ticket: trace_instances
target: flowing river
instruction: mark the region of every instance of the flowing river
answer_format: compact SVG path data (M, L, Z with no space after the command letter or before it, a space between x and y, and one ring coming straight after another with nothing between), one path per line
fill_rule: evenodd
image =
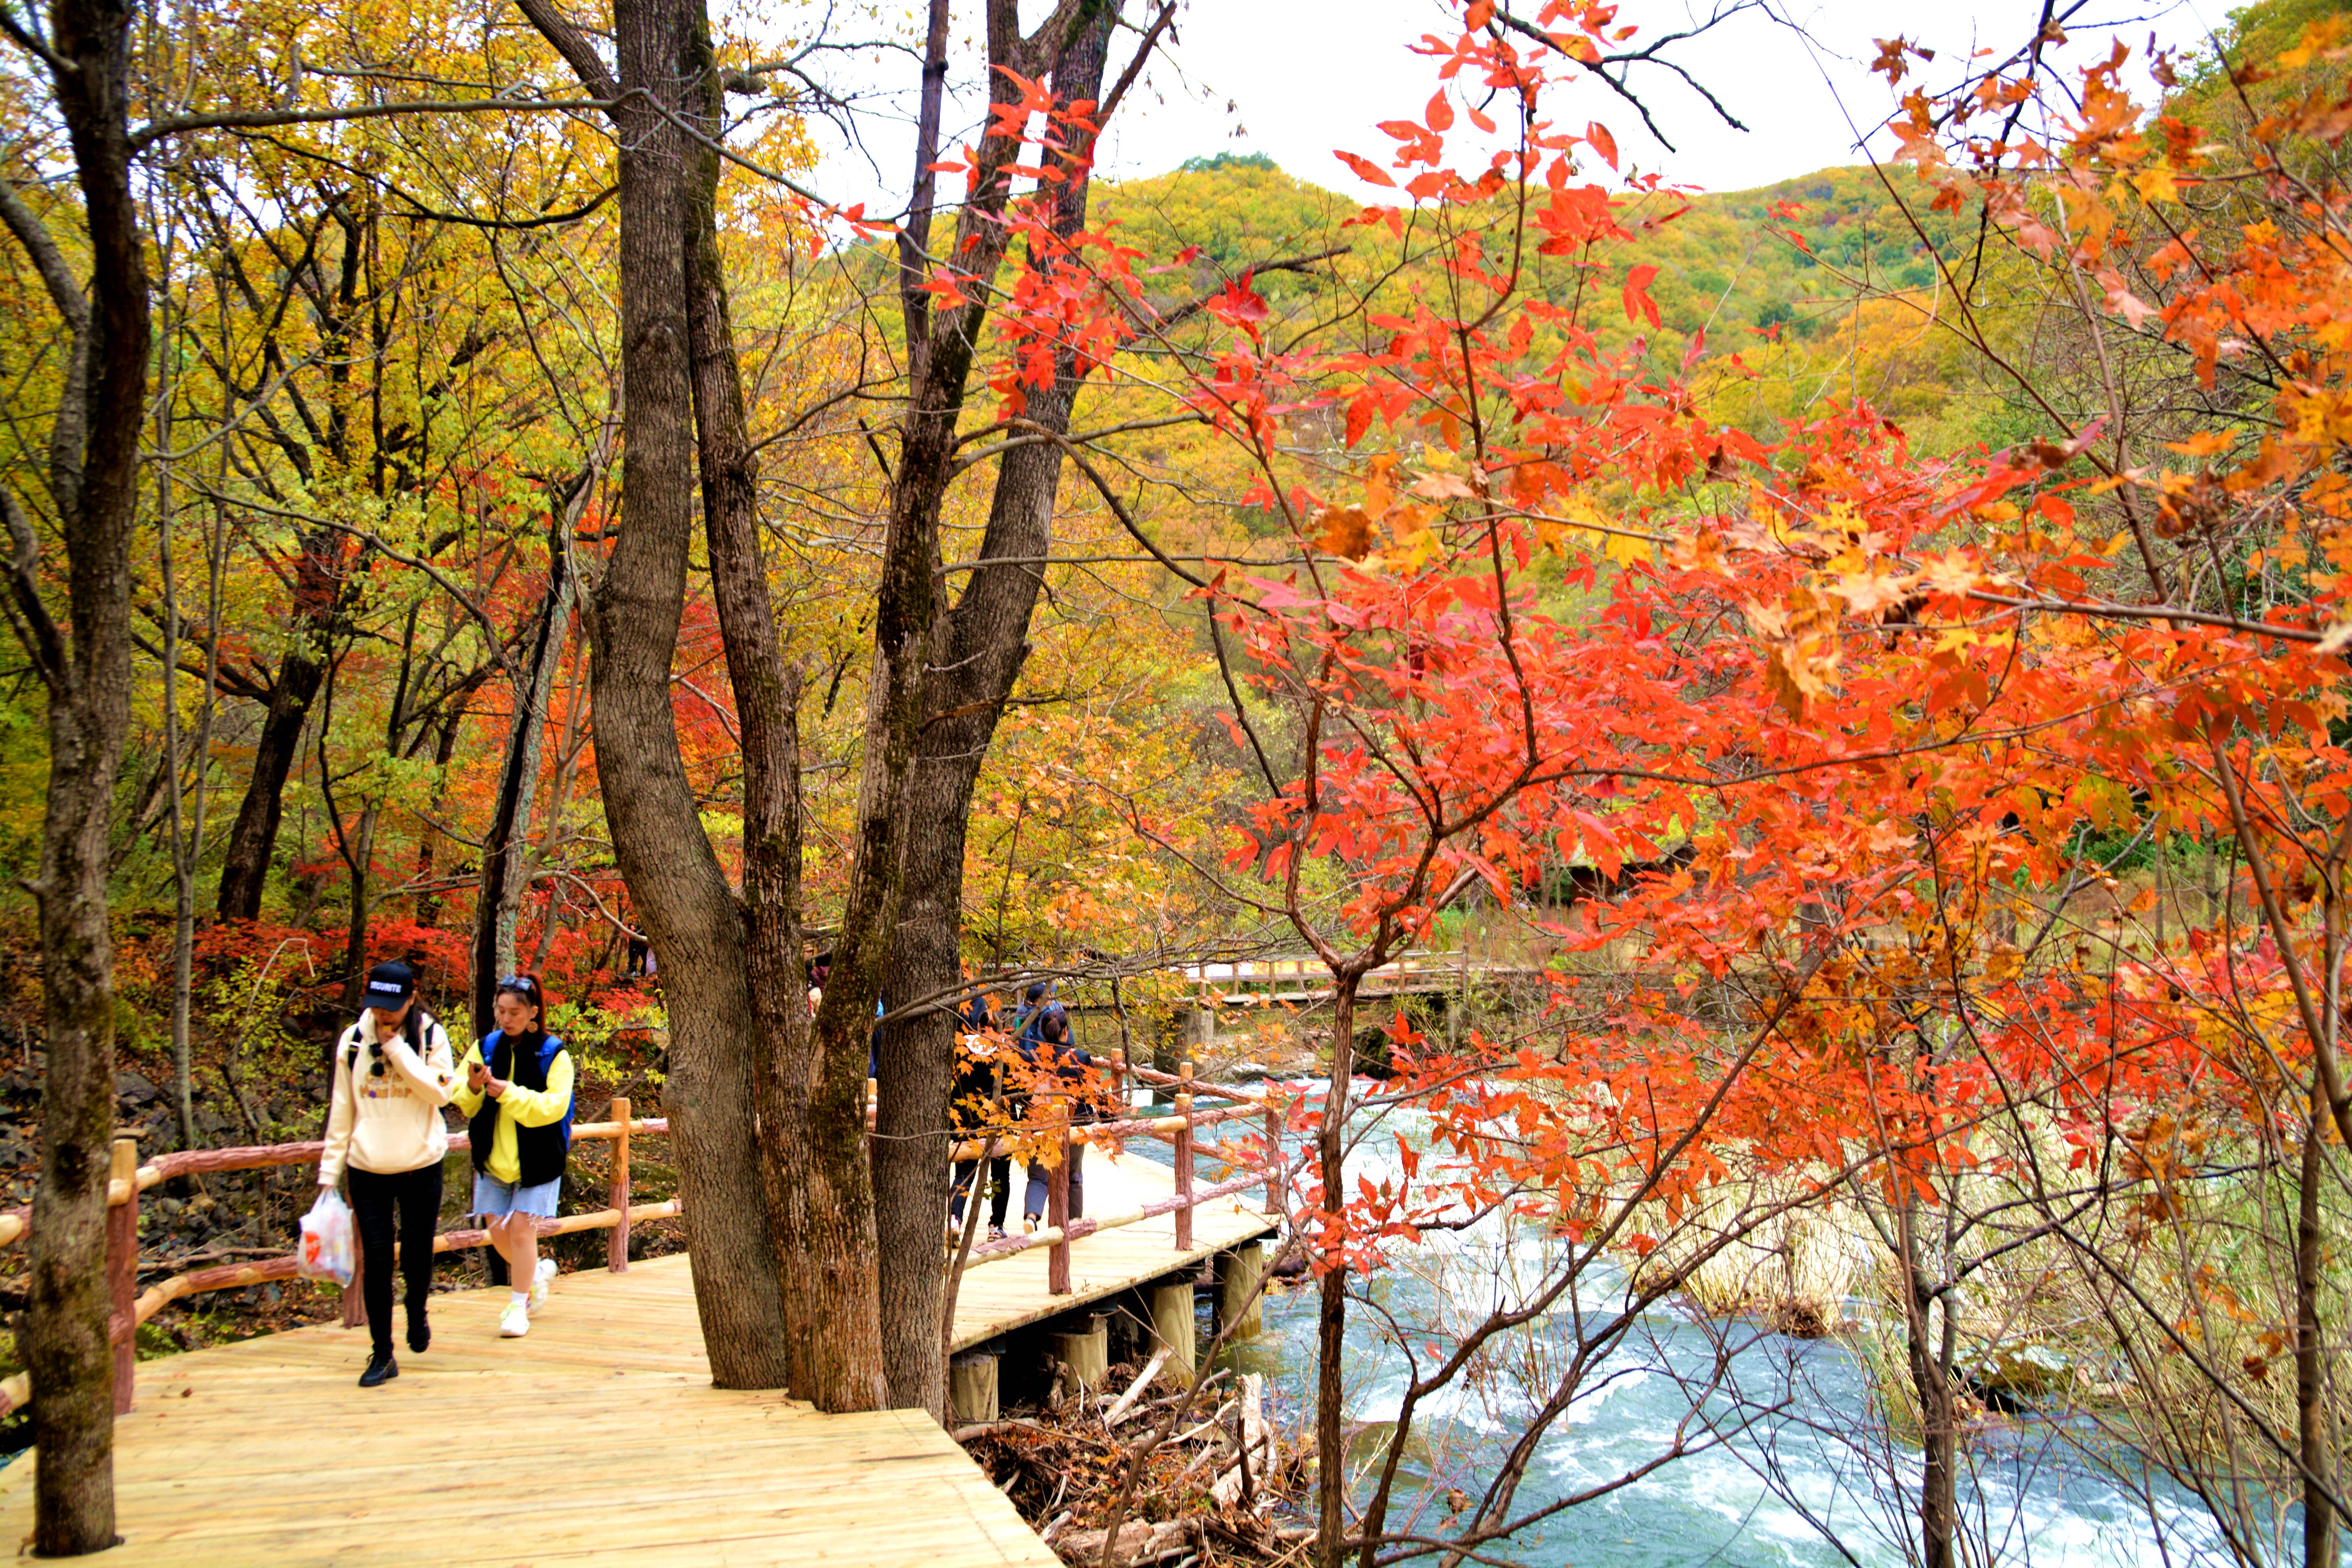
M1533 1451L1511 1513L1515 1518L1620 1479L1671 1453L1680 1433L1688 1452L1485 1551L1490 1559L1557 1568L1692 1568L1696 1565L1899 1565L1914 1561L1918 1452L1887 1431L1864 1363L1843 1338L1796 1339L1666 1306L1646 1315ZM1990 1424L1963 1447L1963 1563L2112 1568L2229 1563L2219 1531L2193 1499L2140 1470L2129 1454L2069 1440L2031 1422ZM1377 1311L1351 1303L1345 1366L1354 1496L1365 1497L1410 1381L1404 1348L1381 1324L1392 1319L1427 1365L1429 1347L1450 1348L1449 1331L1540 1276L1549 1243L1507 1235L1494 1221L1395 1250L1370 1287ZM1572 1321L1560 1312L1503 1343L1484 1379L1421 1406L1391 1515L1391 1530L1417 1520L1423 1533L1444 1534L1453 1488L1475 1503L1526 1426L1529 1386L1550 1386ZM1218 1364L1265 1374L1277 1421L1295 1433L1310 1426L1318 1305L1310 1281L1265 1300L1265 1333L1228 1349ZM1395 1124L1363 1142L1349 1170L1377 1181L1395 1168ZM1614 1309L1622 1277L1596 1279L1581 1302L1588 1322ZM1166 1163L1166 1146L1139 1141L1129 1152Z

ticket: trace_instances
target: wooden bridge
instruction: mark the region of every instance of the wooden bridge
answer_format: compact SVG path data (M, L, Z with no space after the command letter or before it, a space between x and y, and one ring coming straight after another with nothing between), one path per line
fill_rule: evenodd
M562 1275L526 1339L498 1338L505 1287L436 1296L430 1352L401 1354L401 1377L374 1391L355 1386L365 1339L347 1325L319 1325L140 1363L134 1387L130 1352L136 1322L182 1295L292 1276L291 1258L184 1275L133 1296L137 1194L181 1173L315 1163L317 1143L170 1154L142 1166L119 1144L112 1223L118 1374L115 1479L121 1544L100 1560L127 1565L559 1563L1052 1565L1058 1561L947 1433L919 1410L827 1416L780 1393L713 1389L686 1256L628 1263L626 1226L677 1210L676 1204L629 1206L628 1140L667 1131L616 1102L614 1121L577 1127L576 1138L617 1143L611 1207L541 1224L541 1232L605 1227L616 1237L605 1268ZM1278 1123L1255 1168L1205 1187L1192 1182L1193 1133L1202 1124L1273 1110L1255 1100L1194 1112L1186 1095L1173 1116L1064 1132L1072 1139L1162 1138L1173 1145L1173 1167L1098 1149L1087 1172L1091 1217L1065 1219L1066 1186L1057 1178L1053 1227L976 1250L960 1279L951 1345L981 1346L1172 1276L1189 1310L1192 1279L1208 1260L1279 1228L1240 1188L1265 1184L1281 1202ZM29 1536L36 1453L0 1470L0 1531ZM0 1244L25 1235L22 1213L0 1216ZM479 1231L439 1237L436 1250L484 1243ZM22 1400L21 1379L0 1400Z
M1171 971L1192 987L1194 1006L1206 1009L1310 1005L1333 1000L1331 975L1320 960L1310 955L1191 963ZM1477 986L1537 979L1545 972L1536 967L1471 959L1465 952L1409 952L1365 973L1359 983L1358 995L1367 999L1415 994L1454 994Z

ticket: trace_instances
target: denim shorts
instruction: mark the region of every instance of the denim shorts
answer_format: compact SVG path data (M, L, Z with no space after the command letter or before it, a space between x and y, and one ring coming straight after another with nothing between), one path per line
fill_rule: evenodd
M476 1171L471 1214L495 1217L517 1213L549 1218L555 1217L561 1182L561 1177L536 1185L521 1187L499 1180L484 1172Z

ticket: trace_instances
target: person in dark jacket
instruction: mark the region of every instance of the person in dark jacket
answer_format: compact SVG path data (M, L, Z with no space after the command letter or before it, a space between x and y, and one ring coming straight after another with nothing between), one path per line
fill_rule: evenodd
M1024 1006L1016 1016L1014 1030L1022 1044L1024 1054L1032 1054L1048 1019L1057 1017L1062 1020L1066 1038L1067 1015L1062 1004L1052 995L1052 983L1042 981L1031 984L1026 992Z
M1037 1089L1045 1092L1050 1080L1058 1079L1066 1098L1058 1102L1057 1112L1076 1123L1097 1120L1095 1109L1087 1101L1082 1089L1094 1058L1072 1040L1067 1015L1056 1005L1039 1017L1034 1039L1025 1035L1017 1048L1031 1068ZM1024 1228L1034 1233L1042 1224L1048 1204L1050 1168L1034 1158L1026 1166L1027 1184L1024 1203ZM1086 1144L1075 1141L1068 1144L1068 1215L1074 1219L1083 1215L1083 1171Z
M516 974L498 983L493 1011L499 1027L469 1051L462 1068L466 1082L451 1100L469 1121L471 1154L476 1174L471 1211L484 1216L493 1245L508 1264L511 1295L499 1323L501 1338L528 1334L530 1316L546 1304L556 1260L537 1257L537 1221L554 1217L568 1152L573 1100L574 1066L562 1040L544 1029L548 1001L537 975Z
M1021 1114L1018 1097L1005 1079L1004 1064L1010 1051L985 1034L975 1032L960 1035L957 1049L957 1071L950 1108L950 1125L957 1142L988 1138L1007 1129ZM1003 1237L1010 1196L1010 1154L994 1154L988 1157L990 1218L988 1240ZM950 1243L961 1242L965 1200L982 1162L978 1158L954 1161L948 1233Z
M968 998L959 1011L960 1026L962 1031L971 1034L983 1033L995 1027L995 1019L991 994L979 991Z

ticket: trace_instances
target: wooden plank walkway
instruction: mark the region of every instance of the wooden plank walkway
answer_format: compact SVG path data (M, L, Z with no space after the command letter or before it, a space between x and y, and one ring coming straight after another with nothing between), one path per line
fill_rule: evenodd
M379 1390L358 1389L365 1331L319 1325L140 1364L136 1406L115 1427L120 1547L95 1561L134 1568L534 1564L761 1568L772 1564L1055 1568L1058 1562L961 1448L920 1411L828 1416L777 1394L713 1390L684 1256L639 1263L621 1276L596 1269L562 1276L527 1339L496 1338L504 1288L436 1296L430 1352L400 1352L401 1376ZM958 1302L956 1343L967 1345L1171 1270L1272 1226L1228 1199L1199 1208L1194 1248L1176 1253L1168 1215L1072 1244L1074 1293L1049 1297L1042 1247L968 1272ZM1089 1155L1088 1196L1105 1211L1173 1190L1171 1172L1131 1154L1115 1163ZM0 1470L0 1542L29 1538L34 1455Z

